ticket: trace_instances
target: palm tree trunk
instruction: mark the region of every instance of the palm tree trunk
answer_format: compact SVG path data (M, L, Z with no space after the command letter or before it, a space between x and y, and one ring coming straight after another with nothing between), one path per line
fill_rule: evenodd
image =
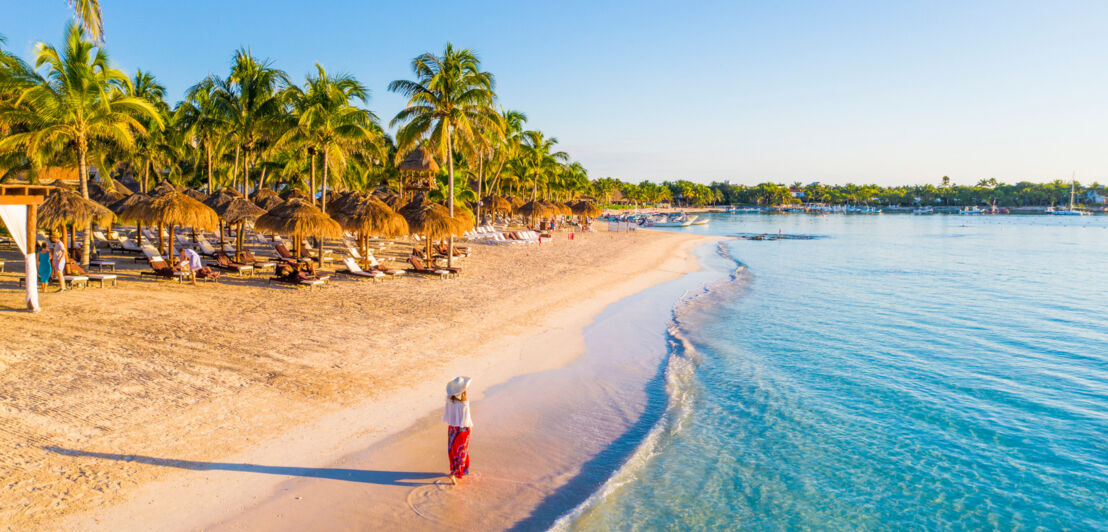
M266 178L268 167L264 167L260 175L258 185L255 191L255 194L261 190L264 185L264 182Z
M326 203L328 183L329 152L325 149L323 153L323 167L322 186L321 201L320 205L322 210L326 213ZM317 256L319 266L322 267L324 258L323 257L323 235L318 235L317 239L318 243ZM314 196L314 188L312 192Z
M86 199L90 199L88 188L87 144L85 137L81 135L78 140L79 164L79 173L82 197ZM85 231L80 261L82 267L87 267L89 263L89 258L91 242L91 222L84 227ZM35 228L28 228L29 231L33 232Z
M309 148L310 162L310 178L309 187L311 204L314 206L316 203L314 194L316 183L315 174L316 170L315 165L315 152L314 148Z
M244 150L244 154L243 169L244 178L242 184L242 193L245 198L249 199L249 195L247 193L250 175L250 162L251 164L250 150Z
M446 154L448 166L448 208L450 217L454 218L454 171L452 147L452 137L451 124L447 121L445 130L447 145ZM447 267L452 268L454 244L454 236L451 232L449 239L447 251ZM429 262L432 260L430 254L428 257Z
M478 162L479 166L478 169L477 198L478 200L476 205L475 220L476 225L480 225L481 221L481 204L483 200L482 190L483 192L483 171L484 155L482 154L479 158Z
M143 170L141 188L144 194L148 193L149 189L148 183L149 171L149 161L144 159L143 162Z
M157 232L158 230L158 247L159 253L165 254L164 240L163 233L163 225L159 222Z
M207 189L208 194L212 194L213 192L212 158L210 146L207 142L205 142L206 154L206 164L208 188Z
M238 170L240 159L240 154L241 146L236 145L235 157L234 164L232 168L231 181L231 185L232 189L237 189L237 178Z

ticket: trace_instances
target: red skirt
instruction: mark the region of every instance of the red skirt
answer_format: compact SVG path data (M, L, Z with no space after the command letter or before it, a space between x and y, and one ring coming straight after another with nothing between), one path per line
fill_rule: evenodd
M451 476L460 478L469 473L469 465L468 442L471 430L470 428L466 428L449 426L448 431L448 455L450 463Z

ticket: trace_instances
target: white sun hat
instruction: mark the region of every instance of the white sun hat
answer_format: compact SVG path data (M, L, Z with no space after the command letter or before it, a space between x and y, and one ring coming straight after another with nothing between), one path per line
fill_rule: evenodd
M448 396L455 396L467 390L471 383L472 379L468 377L458 377L447 383L446 391Z

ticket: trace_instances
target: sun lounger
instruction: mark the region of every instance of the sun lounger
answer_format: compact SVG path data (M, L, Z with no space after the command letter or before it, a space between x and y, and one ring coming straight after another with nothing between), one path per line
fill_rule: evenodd
M412 267L408 270L412 272L425 275L434 275L440 278L444 278L448 276L454 275L458 272L443 268L429 268L425 267L420 259L414 255L409 257L409 262Z
M392 269L383 267L371 252L366 258L365 261L369 264L371 271L378 271L390 276L395 276L407 274L407 270L401 269Z
M200 248L200 253L206 256L215 257L218 251L207 240L202 237L197 238L197 243Z
M118 276L115 274L106 274L100 273L92 274L85 271L79 264L73 263L67 263L66 269L74 274L73 279L84 278L86 285L89 280L100 282L100 288L105 288L107 281L111 283L113 287L118 287ZM65 281L70 282L71 276L67 275Z
M241 276L245 274L253 275L254 266L235 262L230 259L224 252L217 252L213 255L216 260L216 266L224 270L237 272Z
M142 253L142 248L133 241L131 241L127 236L120 235L118 240L122 251L134 253Z
M347 257L342 260L347 269L345 270L337 270L337 273L340 273L363 279L367 279L376 281L387 276L382 272L364 271L353 258Z
M183 278L189 277L189 273L178 270L168 265L162 257L156 256L157 257L147 259L153 271L146 271L140 272L140 277L148 275L170 279L175 279L180 283Z
M271 261L264 261L257 259L251 251L247 250L243 250L242 253L243 260L253 265L257 270L270 269L276 269L276 263Z
M275 242L272 245L273 249L277 252L278 256L277 259L294 264L299 261L297 260L283 243Z

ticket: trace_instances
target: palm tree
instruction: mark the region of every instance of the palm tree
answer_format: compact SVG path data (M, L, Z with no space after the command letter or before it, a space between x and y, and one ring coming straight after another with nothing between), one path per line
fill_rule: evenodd
M520 158L524 172L524 177L532 183L531 201L536 200L540 182L553 177L558 170L558 163L568 160L568 154L562 151L553 151L558 139L553 137L547 138L539 131L525 131L523 135L523 140Z
M290 98L294 103L296 124L279 140L279 144L301 145L307 147L314 165L314 158L317 153L322 155L322 165L321 207L325 209L331 169L346 169L348 156L356 152L381 154L379 127L375 125L376 116L369 111L352 105L354 101L365 102L368 97L368 90L354 78L347 75L329 76L323 67L317 64L317 75L307 77L305 91L294 87L290 88Z
M450 217L454 217L454 151L455 141L464 145L472 145L478 127L497 122L499 117L493 108L494 96L494 75L480 71L480 61L470 49L455 50L448 42L442 56L426 53L415 58L411 64L416 81L396 80L389 84L388 89L408 97L407 106L391 121L390 126L401 126L397 134L398 156L409 153L424 137L429 137L438 154L447 161L448 183L447 205ZM453 250L453 236L449 239L448 266L452 266Z
M308 146L313 170L316 152L322 155L322 181L320 201L321 209L326 210L330 168L345 170L348 165L348 156L357 152L381 152L377 142L379 128L374 127L375 116L369 111L350 104L355 100L364 103L368 96L368 90L353 77L347 75L329 76L321 65L316 64L317 75L307 77L305 91L290 87L290 97L294 102L296 124L277 143ZM318 256L322 266L323 256L322 251ZM314 188L310 195L315 196Z
M128 148L133 145L136 134L143 135L147 131L137 117L147 117L160 127L161 119L153 105L143 98L126 95L119 87L127 83L127 77L122 71L112 68L104 50L84 40L78 27L72 23L67 26L65 47L60 51L41 42L37 46L35 68L47 67L41 82L23 89L16 103L0 109L0 122L19 125L26 131L13 134L0 141L0 149L22 147L29 158L44 148L62 143L75 148L82 196L88 199L88 155L90 142L103 140ZM86 227L81 263L87 266L90 235Z
M98 0L68 0L68 2L74 10L76 18L80 21L80 28L87 33L93 42L102 43L104 35L102 19L102 15Z
M185 131L188 137L195 139L198 148L203 148L208 193L214 193L213 172L213 157L217 157L219 153L220 140L226 130L226 122L220 114L215 102L214 92L216 84L212 77L208 77L188 89L185 100L175 109L175 119Z
M291 84L284 72L272 67L268 61L260 61L253 57L247 49L239 49L234 56L231 74L226 80L214 79L213 104L228 125L231 134L236 140L236 169L238 165L238 151L242 152L243 183L242 192L247 195L252 159L264 137L279 125L284 115L284 89Z

